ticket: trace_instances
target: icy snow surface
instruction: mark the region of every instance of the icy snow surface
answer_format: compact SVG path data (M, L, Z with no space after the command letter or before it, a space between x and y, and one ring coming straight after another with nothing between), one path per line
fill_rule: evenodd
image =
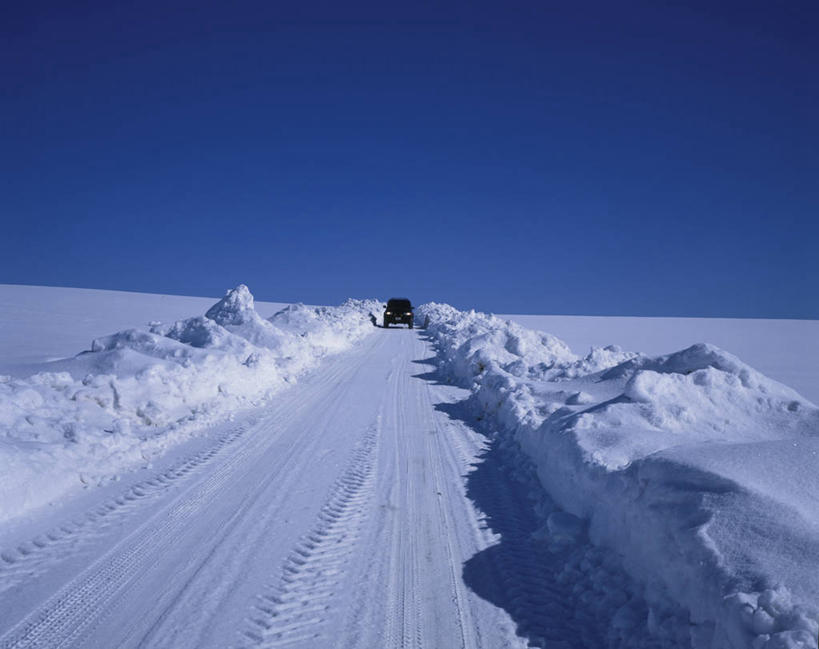
M70 358L32 365L25 376L0 376L0 522L55 500L63 493L116 476L118 472L141 465L188 437L197 428L240 408L258 405L316 364L323 356L348 348L353 342L374 331L369 314L380 306L376 301L349 300L339 307L290 306L266 320L256 313L253 297L245 285L239 285L207 311L206 315L165 323L157 322L94 339L89 350Z
M420 308L419 317L428 318L444 371L473 392L473 407L480 419L489 420L499 436L513 439L535 466L541 484L561 510L546 516L549 537L575 539L583 529L594 544L614 551L649 603L652 634L666 646L724 649L816 646L819 605L819 454L819 410L809 400L711 344L698 344L664 356L648 357L614 347L594 348L584 357L575 357L564 342L501 318L431 303ZM611 596L621 588L602 573L595 598L611 601L605 614L628 633L635 598Z

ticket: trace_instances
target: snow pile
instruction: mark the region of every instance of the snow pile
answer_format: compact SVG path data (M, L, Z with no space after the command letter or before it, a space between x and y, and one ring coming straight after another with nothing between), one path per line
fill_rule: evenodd
M512 439L535 466L540 483L562 512L544 512L544 542L562 543L583 533L595 546L611 549L642 592L622 593L622 585L601 576L595 591L588 594L611 622L610 646L635 646L638 629L648 629L661 645L715 649L816 647L819 602L819 504L819 409L791 389L767 378L727 352L703 343L670 355L653 358L627 353L614 347L593 349L585 358L574 357L563 343L549 335L529 331L496 317L430 303L417 309L438 347L442 369L472 389L477 417L491 421L499 436ZM590 570L595 562L578 560Z
M348 301L338 307L309 308L302 305L290 306L266 321L256 313L252 296L247 287L240 284L202 316L167 324L154 323L146 329L131 329L94 340L91 350L68 360L43 365L44 370L26 378L0 377L0 520L5 520L46 503L80 484L94 484L136 464L140 464L192 434L198 427L239 407L256 405L317 364L323 356L349 348L355 341L374 331L370 315L379 309L379 301Z
M557 364L577 360L563 341L551 335L530 330L509 321L493 316L473 311L461 312L446 304L429 303L417 308L416 320L425 321L429 318L430 330L440 341L445 339L448 352L443 358L455 375L466 378L480 375L489 367L499 367L516 375L532 366L542 369L549 369Z

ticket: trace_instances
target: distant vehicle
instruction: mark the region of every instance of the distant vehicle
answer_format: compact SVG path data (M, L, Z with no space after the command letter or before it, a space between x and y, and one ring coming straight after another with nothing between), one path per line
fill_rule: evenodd
M390 324L407 324L411 330L413 327L413 308L409 299L403 298L391 298L386 305L383 320L383 324L384 328L388 328Z

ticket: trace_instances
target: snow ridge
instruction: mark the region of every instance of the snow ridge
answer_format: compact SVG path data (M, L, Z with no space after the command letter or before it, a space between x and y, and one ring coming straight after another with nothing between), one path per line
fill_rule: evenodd
M381 304L375 300L349 300L339 307L309 307L294 304L266 321L255 310L253 296L244 284L232 289L204 315L168 324L154 323L143 329L130 329L93 340L91 350L68 360L41 365L41 371L26 378L0 377L0 466L5 467L0 479L0 521L7 520L54 500L69 490L111 479L120 471L149 463L151 458L189 437L204 424L226 416L234 409L258 405L317 364L325 355L341 352L374 331L371 318Z
M515 444L534 465L541 485L560 511L543 511L543 543L563 547L573 541L581 551L585 538L629 575L632 592L624 593L622 579L613 580L601 574L592 597L617 633L607 637L611 647L646 647L645 628L661 646L688 646L698 649L792 648L816 646L819 586L813 577L819 570L819 495L814 478L819 442L819 409L791 389L767 378L732 355L712 345L700 344L673 354L652 358L610 347L594 349L581 359L558 339L487 314L459 311L447 305L430 303L416 310L437 345L441 370L473 391L470 401L477 417L492 427L499 439ZM600 563L600 559L577 559L577 565Z

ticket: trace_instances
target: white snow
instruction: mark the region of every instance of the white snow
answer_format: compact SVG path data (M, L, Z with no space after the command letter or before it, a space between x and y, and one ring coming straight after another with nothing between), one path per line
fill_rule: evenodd
M53 501L73 489L107 480L124 470L143 465L208 422L226 416L237 409L259 404L330 354L341 351L375 330L369 316L380 304L375 301L349 300L339 307L290 306L266 320L257 313L248 287L240 284L204 315L164 324L158 322L95 339L89 351L70 358L28 367L36 372L27 376L0 376L0 522Z
M382 310L380 302L350 300L338 307L261 304L241 285L217 300L70 289L0 285L0 516L6 536L2 559L3 633L27 628L26 616L48 627L41 610L69 607L58 588L116 602L115 622L92 626L98 640L149 632L157 624L186 646L204 646L205 618L222 620L210 646L224 646L273 572L285 615L262 620L273 636L292 625L289 606L313 601L327 584L289 580L305 553L316 574L337 569L357 595L341 590L329 597L322 646L332 646L342 629L365 629L369 646L379 643L385 622L390 646L422 635L430 646L479 646L479 635L493 646L542 646L548 629L589 646L715 649L816 647L819 608L819 482L816 478L819 444L818 322L513 316L515 321L433 303L416 309L417 322L430 321L428 332L385 330L371 326ZM310 539L337 519L347 539L343 557ZM178 461L198 474L153 468L173 466L184 439L203 446ZM434 340L441 372L468 392L421 368L432 363L426 333ZM214 528L229 536L212 566L208 536ZM160 512L152 497L171 506L174 516L155 515L156 535L141 523ZM84 533L60 526L61 517L89 522ZM73 608L59 619L68 628L86 618ZM299 379L330 354L329 371ZM138 571L156 587L126 588ZM120 560L135 548L148 557L140 564ZM68 637L57 623L47 630L57 643ZM110 506L116 511L114 524L96 516ZM93 604L88 620L113 613ZM537 505L527 524L526 492ZM223 445L221 427L237 431ZM474 426L495 436L487 445ZM64 498L90 484L83 498ZM189 599L176 611L176 591ZM111 572L96 571L98 556Z
M217 297L195 297L90 289L0 284L0 374L27 375L37 370L30 365L48 361L72 357L81 351L90 349L91 340L102 335L136 327L147 327L151 321L172 322L186 318L195 313L203 313L216 302ZM264 318L287 306L283 303L256 302L256 308Z
M374 332L347 351L332 356L263 406L239 412L158 458L153 466L38 511L36 520L0 526L0 647L204 649L279 647L298 649L440 647L523 649L543 626L576 638L578 625L563 620L562 597L569 587L549 590L550 614L544 615L540 590L552 581L537 572L537 557L515 552L521 544L498 543L500 534L527 539L530 505L516 482L478 479L468 491L462 478L485 452L485 437L432 405L458 402L467 391L416 375L430 364L433 351L418 330L371 328ZM490 528L472 503L477 489L485 506L496 497L505 506ZM286 318L314 325L320 320L296 306Z
M584 358L573 356L566 344L550 335L533 332L501 318L431 303L419 308L419 317L428 318L444 371L471 389L478 418L491 421L498 435L514 440L535 465L541 485L563 512L547 514L543 535L557 541L574 538L585 528L593 544L613 551L643 592L613 599L606 614L626 638L629 626L647 626L662 644L689 644L696 649L816 647L819 586L819 484L815 477L819 447L819 410L812 402L711 344L697 344L671 354L650 358L613 347L592 349ZM633 614L636 595L650 604L646 619ZM621 587L602 575L598 598Z
M764 374L793 388L815 403L819 401L819 320L653 317L508 315L503 317L529 328L549 332L557 336L577 352L584 352L592 347L601 347L612 343L650 355L663 355L703 342L711 343L735 355Z

